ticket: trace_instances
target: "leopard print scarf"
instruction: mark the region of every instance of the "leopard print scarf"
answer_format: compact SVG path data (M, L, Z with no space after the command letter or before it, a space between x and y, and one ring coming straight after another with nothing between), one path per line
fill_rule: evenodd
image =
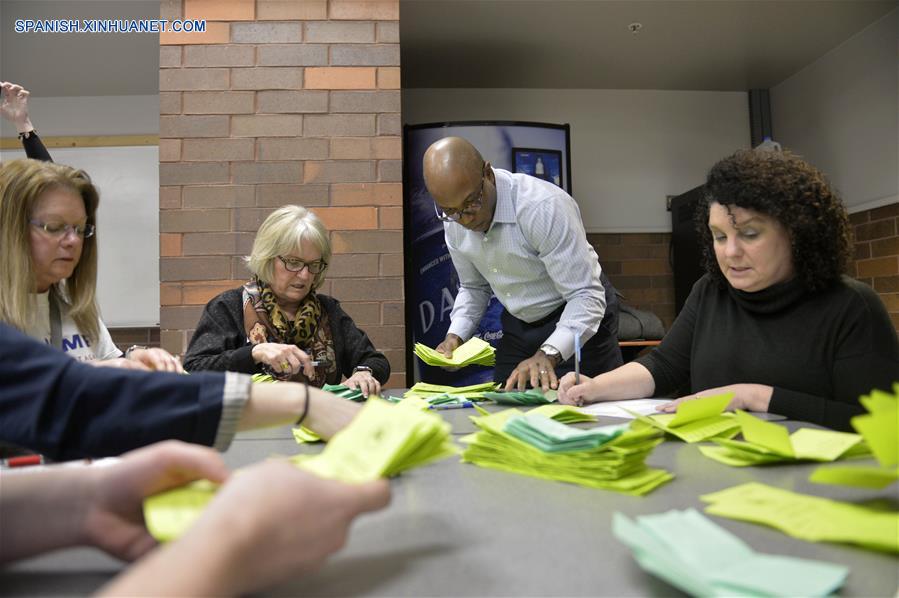
M305 297L298 308L294 319L290 320L278 306L275 295L270 286L256 278L243 286L244 325L248 341L253 345L267 342L296 345L302 350L324 364L317 367L313 378L307 380L305 375L301 372L291 376L272 371L268 371L272 376L281 380L306 381L315 386L322 387L330 374L336 372L335 354L329 319L317 295L312 291Z

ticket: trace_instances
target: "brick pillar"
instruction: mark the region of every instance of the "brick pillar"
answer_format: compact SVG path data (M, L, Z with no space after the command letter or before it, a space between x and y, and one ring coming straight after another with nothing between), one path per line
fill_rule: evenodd
M873 287L878 292L886 307L895 328L899 333L899 202L882 207L852 214L849 219L854 228L855 246L855 260L851 267L850 274Z
M399 0L162 0L161 18L207 19L205 34L160 34L160 223L161 345L173 353L183 352L206 302L221 291L243 284L248 275L240 258L250 251L256 228L273 209L292 202L312 209L330 230L334 256L322 292L333 295L390 360L393 372L389 386L405 386L401 161Z

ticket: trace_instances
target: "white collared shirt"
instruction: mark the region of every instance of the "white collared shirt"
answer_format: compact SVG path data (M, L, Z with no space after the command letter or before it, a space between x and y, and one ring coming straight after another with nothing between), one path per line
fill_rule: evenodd
M494 168L497 196L493 221L486 233L472 231L454 222L444 223L445 239L460 280L460 288L453 307L449 332L466 340L473 335L493 293L511 315L526 322L541 320L564 304L565 308L555 330L545 341L560 351L564 360L574 353L574 335L579 333L582 345L597 332L605 311L604 287L600 280L601 269L596 252L587 241L578 206L571 196L554 184L529 176Z

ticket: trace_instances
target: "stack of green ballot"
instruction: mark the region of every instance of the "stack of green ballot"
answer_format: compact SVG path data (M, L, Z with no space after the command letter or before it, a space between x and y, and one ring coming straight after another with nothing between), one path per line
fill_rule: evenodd
M405 392L403 398L416 397L427 399L433 396L446 394L464 397L467 400L474 401L484 399L484 393L494 391L499 387L498 383L489 382L460 387L448 386L432 384L424 382L418 382Z
M454 350L451 359L442 354L420 343L415 343L414 352L422 361L428 365L442 367L462 367L473 365L493 366L495 362L495 350L490 344L479 338L473 337Z
M723 596L827 596L842 586L849 572L846 566L826 562L756 552L738 538L693 509L637 517L636 523L616 511L613 516L612 533L632 550L635 558L643 569L657 576L690 595L706 597Z
M646 425L665 431L689 443L699 442L717 437L722 438L731 438L739 432L740 426L731 413L723 413L733 396L733 392L685 401L679 404L675 414L663 414L647 416L622 408L635 417L634 427L639 428Z
M876 389L869 395L861 397L860 402L870 413L852 418L851 424L862 436L879 464L879 466L839 466L818 468L809 478L811 482L834 484L877 489L884 488L899 480L899 383L895 383L893 395Z
M869 549L894 553L899 552L899 513L891 511L791 492L758 483L747 483L699 497L704 501L711 503L705 510L709 514L771 526L793 537L814 542L822 541L855 544Z
M565 426L566 432L562 432L546 424L547 418L540 415L524 415L515 408L471 419L481 430L460 440L469 444L462 456L463 461L498 470L547 479L568 482L584 486L611 490L633 495L644 495L674 477L669 472L646 468L645 460L655 446L662 441L662 436L656 429L646 428L640 431L618 429L607 427L596 430L574 430ZM562 450L542 450L559 445ZM515 433L526 436L527 441L517 437ZM580 448L575 441L581 441L586 448Z
M419 410L413 406L405 407L388 403L380 399L370 399L348 426L335 435L320 454L315 456L299 455L290 459L299 467L322 477L339 480L348 483L361 483L383 477L391 477L409 469L457 454L458 450L452 442L450 426L434 413ZM200 515L217 490L216 486L207 481L201 481L147 498L144 503L144 516L148 530L159 542L178 538Z
M709 458L731 466L744 466L803 460L824 461L832 461L836 459L871 454L860 435L821 429L801 428L790 434L785 427L774 423L763 421L746 412L737 411L736 419L740 426L745 442L723 438L711 438L719 446L700 446L700 451Z
M539 388L533 388L525 391L491 392L485 392L484 397L499 404L514 405L538 405L551 403L557 401L557 391L551 389L545 393Z

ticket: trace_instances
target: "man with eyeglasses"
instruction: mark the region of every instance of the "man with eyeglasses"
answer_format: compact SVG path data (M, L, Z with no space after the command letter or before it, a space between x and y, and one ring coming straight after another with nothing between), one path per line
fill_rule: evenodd
M503 306L503 336L497 351L494 380L504 384L506 390L540 387L545 390L557 388L559 375L573 370L576 338L582 343L581 372L592 377L623 364L617 341L618 305L615 290L602 271L595 251L588 242L577 205L571 196L550 182L492 167L469 141L458 137L447 137L432 144L424 154L423 169L426 186L435 201L436 216L444 222L445 240L460 281L446 338L436 349L448 356L474 334L493 293Z

